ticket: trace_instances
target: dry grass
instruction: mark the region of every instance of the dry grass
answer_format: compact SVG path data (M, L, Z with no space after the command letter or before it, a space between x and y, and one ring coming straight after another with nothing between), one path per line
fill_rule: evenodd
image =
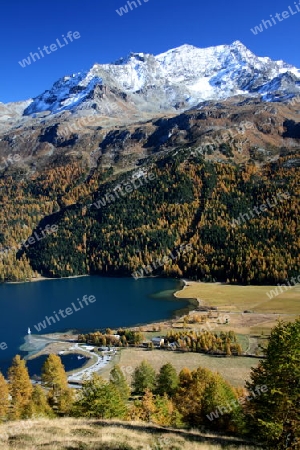
M260 447L243 442L242 440L215 434L206 434L195 431L168 429L153 425L133 422L107 421L64 418L51 420L47 419L40 419L10 423L0 426L0 444L2 450L38 450L42 449L61 450L188 450L256 450Z
M257 327L269 331L276 323L279 318L289 321L293 321L296 317L300 315L300 305L299 301L300 295L300 285L296 285L293 289L286 291L270 300L266 294L277 288L273 286L241 286L229 285L218 283L202 283L189 281L187 286L175 295L179 298L196 298L200 300L201 304L208 306L217 307L219 311L231 312L235 316L241 315L245 311L251 311L253 314L247 314L249 322L248 329L244 330L247 335L257 331ZM245 324L240 323L244 327ZM262 321L262 326L259 325Z

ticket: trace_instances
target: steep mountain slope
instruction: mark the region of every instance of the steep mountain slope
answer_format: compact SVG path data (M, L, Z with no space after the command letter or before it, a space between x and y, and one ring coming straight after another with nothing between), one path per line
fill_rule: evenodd
M21 125L22 123L29 122L27 118L22 116L25 108L33 101L30 98L29 100L21 102L10 103L6 104L0 102L0 133L5 131L13 127L17 124Z
M32 269L49 276L65 276L86 273L98 273L116 275L128 275L161 258L180 245L192 241L194 248L192 252L177 259L169 266L159 268L157 274L188 276L199 279L252 283L282 282L300 271L299 248L299 168L300 162L298 128L290 109L279 105L260 105L259 114L253 115L252 105L244 105L238 114L225 109L221 110L210 104L200 111L191 111L175 117L113 130L95 130L71 141L59 141L54 127L44 131L43 135L37 138L37 149L27 166L22 161L5 169L0 177L0 199L2 206L0 213L0 280L14 280L30 278L34 273ZM292 197L261 214L250 217L233 228L232 223L242 214L248 214L260 205L272 200L275 195L286 190ZM48 225L57 225L59 232L18 251L21 241L41 232ZM152 172L157 176L139 189L132 189L133 179ZM128 195L116 197L114 189L121 184L130 191ZM289 121L279 135L277 126L288 116ZM253 128L238 129L251 117ZM253 141L264 142L264 146L252 146ZM96 147L93 164L89 158Z
M231 45L200 49L186 45L157 56L136 54L108 65L94 65L90 71L59 79L50 90L33 100L0 106L0 199L2 206L0 213L0 281L27 279L39 272L51 276L65 276L84 273L98 273L114 275L128 275L190 240L196 248L188 256L180 257L170 266L160 268L159 275L183 275L202 279L249 283L271 283L285 280L299 271L298 211L300 149L300 119L299 70L282 62L257 57L238 42ZM263 203L286 188L292 196L282 207L271 208L262 215L232 228L232 220ZM129 189L134 180L153 171L157 178L124 198L113 198L112 190L121 183ZM20 242L54 223L59 227L58 233L28 247L20 246ZM153 213L153 201L158 211Z
M38 172L47 166L60 165L65 161L80 157L91 170L98 165L105 167L114 166L116 170L122 171L138 166L146 157L180 146L208 147L208 158L216 161L227 160L228 156L219 151L221 144L229 143L232 149L232 156L237 163L246 163L251 159L262 162L277 159L282 147L292 148L298 146L299 135L297 126L299 122L300 102L298 97L294 99L294 104L286 103L263 103L256 99L246 99L240 96L221 101L211 101L202 103L199 107L177 115L173 114L161 115L155 118L145 115L139 120L124 111L120 118L89 114L82 116L65 112L55 115L49 114L42 119L34 119L29 115L27 124L7 131L0 136L0 173L9 174L15 170L27 174ZM14 160L14 155L18 155L18 159Z

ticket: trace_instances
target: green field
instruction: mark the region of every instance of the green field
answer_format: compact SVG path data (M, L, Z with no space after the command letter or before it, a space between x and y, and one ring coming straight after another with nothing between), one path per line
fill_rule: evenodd
M147 360L154 368L158 372L161 366L169 362L175 367L178 373L182 368L186 367L192 370L201 366L220 373L225 379L235 386L244 386L245 380L249 378L251 367L256 367L258 363L259 359L244 357L219 357L196 353L184 353L171 351L157 350L148 350L140 348L130 348L121 350L118 356L110 366L102 370L100 373L104 378L108 379L110 370L114 364L120 364L129 384L131 382L132 374L134 370L143 360Z

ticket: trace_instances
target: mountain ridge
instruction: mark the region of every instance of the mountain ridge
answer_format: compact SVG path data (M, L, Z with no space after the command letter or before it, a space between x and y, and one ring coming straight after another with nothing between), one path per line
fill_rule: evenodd
M199 48L189 44L185 44L154 56L146 53L132 53L109 64L95 64L88 70L61 77L50 88L34 98L25 101L23 116L32 116L46 111L53 115L68 111L75 113L86 109L95 114L104 114L102 104L105 100L105 89L118 91L120 96L138 112L153 113L183 111L194 107L203 101L214 100L223 100L229 97L240 95L251 97L258 96L264 101L286 100L300 93L300 69L281 61L274 61L267 57L258 57L239 41L235 41L231 44ZM113 101L109 115L122 114L121 110L114 107L117 102ZM14 103L5 105L9 110ZM281 93L277 95L280 87Z

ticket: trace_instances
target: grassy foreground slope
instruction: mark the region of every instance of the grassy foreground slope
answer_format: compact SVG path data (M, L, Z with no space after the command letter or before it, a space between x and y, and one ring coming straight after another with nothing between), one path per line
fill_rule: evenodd
M109 421L65 418L61 419L42 419L14 422L0 426L0 442L2 450L37 450L41 449L64 450L183 450L255 450L259 447L244 443L240 439L213 434L205 434L194 431L168 429L153 425L147 425L136 422Z

